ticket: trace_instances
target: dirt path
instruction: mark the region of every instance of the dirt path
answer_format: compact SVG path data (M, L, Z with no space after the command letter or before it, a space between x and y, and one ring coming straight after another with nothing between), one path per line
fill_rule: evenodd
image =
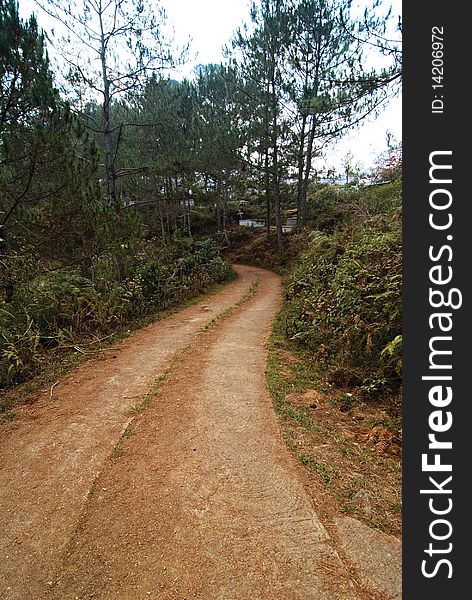
M357 599L361 597L348 576L297 475L297 469L282 441L264 382L265 352L263 344L281 295L278 277L260 269L239 267L241 278L213 298L143 330L102 356L74 371L55 387L52 400L48 395L4 432L0 443L0 513L2 521L0 575L0 597L9 600L127 599L280 600ZM171 363L172 356L185 349L149 408L133 420L117 450L111 452L132 418L130 410ZM258 276L262 280L256 295L210 331L201 333L201 328L220 312L237 303Z

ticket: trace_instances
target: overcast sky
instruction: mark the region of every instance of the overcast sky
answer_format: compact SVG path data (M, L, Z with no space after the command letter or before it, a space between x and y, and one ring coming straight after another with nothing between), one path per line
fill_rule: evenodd
M223 58L222 51L223 45L228 44L233 33L244 21L249 22L249 0L162 0L161 5L165 8L169 22L174 27L176 43L183 44L191 37L191 48L190 59L182 71L185 76L189 76L196 64L219 63ZM368 121L359 129L327 151L324 158L315 165L319 168L328 167L340 168L342 158L350 150L354 156L354 161L363 163L365 167L371 166L379 153L386 149L386 132L390 131L399 142L402 138L401 129L401 98L399 97L389 103L377 119ZM43 28L48 30L51 26L34 4L34 0L20 0L20 10L25 16L33 10L38 14L38 21ZM393 0L385 4L392 5L396 21L397 15L401 14L401 0ZM359 0L364 5L367 0Z

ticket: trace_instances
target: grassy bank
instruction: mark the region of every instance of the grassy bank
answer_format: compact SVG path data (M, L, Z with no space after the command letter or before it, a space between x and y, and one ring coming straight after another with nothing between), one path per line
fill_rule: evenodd
M323 508L331 511L333 515L341 513L356 517L373 527L396 536L401 536L401 421L392 417L383 404L364 402L351 392L338 389L327 383L324 370L312 360L311 354L300 350L287 340L284 334L284 310L278 314L270 340L266 374L269 390L280 418L285 441L296 457L307 468L308 488L312 494L324 498Z
M323 496L334 513L353 514L373 527L395 535L401 535L401 468L402 416L401 392L402 378L401 345L401 180L389 184L360 189L333 186L320 189L310 199L308 225L290 241L285 271L283 306L276 319L269 347L267 382L282 424L285 440L298 459L305 466L310 489ZM293 248L301 249L294 257L291 253Z

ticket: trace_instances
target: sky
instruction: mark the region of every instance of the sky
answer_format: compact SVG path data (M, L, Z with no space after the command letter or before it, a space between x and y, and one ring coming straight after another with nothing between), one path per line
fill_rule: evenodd
M222 46L228 45L232 35L236 29L249 20L249 0L160 0L167 14L169 23L173 27L177 44L183 45L191 38L191 49L188 62L181 70L182 76L191 76L194 67L199 64L218 63L223 60ZM402 140L402 124L401 95L387 104L376 119L370 119L344 139L326 150L323 157L315 162L315 168L323 170L331 168L341 171L342 160L348 152L352 153L355 163L360 163L366 170L374 164L376 157L387 148L386 136L389 131L398 142ZM40 26L47 30L52 26L36 6L33 0L19 0L21 13L26 16L32 11L37 13ZM392 5L395 18L401 13L401 0L391 0L387 5Z

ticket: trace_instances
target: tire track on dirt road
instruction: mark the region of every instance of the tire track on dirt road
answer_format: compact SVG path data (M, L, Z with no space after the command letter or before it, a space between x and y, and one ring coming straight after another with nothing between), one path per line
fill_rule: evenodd
M165 372L176 354L199 339L199 330L220 314L238 302L248 291L260 272L252 267L237 267L239 278L220 292L134 334L96 358L75 369L55 386L52 399L48 389L34 406L21 409L17 420L2 427L0 434L0 519L3 527L0 536L0 598L8 600L35 600L42 596L75 529L93 483L110 453L131 419L130 409L144 396L158 376Z
M261 284L254 297L212 330L201 335L198 345L193 345L173 368L150 407L137 418L123 442L122 454L110 458L94 486L82 518L45 597L49 600L89 599L126 600L150 598L168 600L359 600L365 597L353 583L320 520L298 476L297 466L282 440L264 378L266 351L264 345L272 319L280 303L280 281L276 275L260 270Z

